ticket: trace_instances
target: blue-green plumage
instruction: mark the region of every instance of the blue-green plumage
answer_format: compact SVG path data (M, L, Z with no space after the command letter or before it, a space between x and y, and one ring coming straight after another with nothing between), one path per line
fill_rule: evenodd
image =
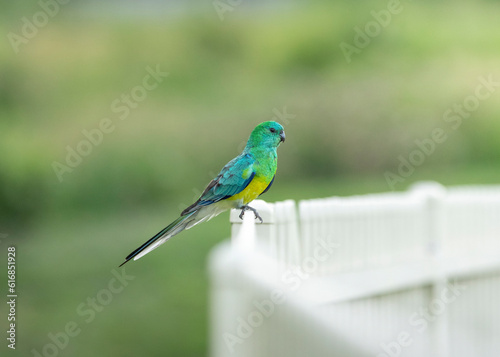
M259 124L252 132L245 148L241 154L226 164L214 180L210 182L198 200L182 212L181 216L127 256L124 262L120 266L132 259L136 260L153 250L173 236L200 223L210 219L224 211L233 208L242 209L242 216L245 210L253 210L257 218L261 219L257 212L247 205L253 200L269 190L274 181L277 165L277 148L285 139L284 129L280 124L271 121Z

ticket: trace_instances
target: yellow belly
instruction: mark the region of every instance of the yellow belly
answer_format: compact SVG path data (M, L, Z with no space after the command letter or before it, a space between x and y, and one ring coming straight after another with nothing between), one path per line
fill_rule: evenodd
M244 205L245 205L257 198L262 192L266 189L270 182L258 177L254 177L254 178L250 183L244 190L228 199L229 200L242 200Z

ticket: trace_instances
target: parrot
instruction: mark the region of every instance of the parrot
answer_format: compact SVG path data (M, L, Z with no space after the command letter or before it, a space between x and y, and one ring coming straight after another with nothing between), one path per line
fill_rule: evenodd
M214 179L210 182L196 202L183 210L179 217L127 256L120 267L132 259L137 260L158 247L177 234L198 224L209 220L223 212L232 209L242 209L238 218L242 219L246 211L252 211L261 224L263 221L257 210L248 205L252 201L269 190L273 184L277 169L277 149L286 138L283 126L275 121L266 121L256 126L252 132L241 154L228 162Z

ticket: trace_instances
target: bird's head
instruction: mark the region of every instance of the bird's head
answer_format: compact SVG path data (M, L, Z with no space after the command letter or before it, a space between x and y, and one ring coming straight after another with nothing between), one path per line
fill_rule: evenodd
M251 134L247 144L247 148L260 147L277 148L281 143L285 141L285 134L284 129L282 125L276 122L272 121L269 121L258 124Z

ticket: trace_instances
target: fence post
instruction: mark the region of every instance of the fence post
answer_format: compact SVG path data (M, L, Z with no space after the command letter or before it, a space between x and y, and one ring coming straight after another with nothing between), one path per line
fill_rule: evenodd
M251 211L246 211L244 217L245 220L241 220L239 217L241 210L234 209L230 211L231 234L231 240L233 248L239 249L249 253L255 252L255 250L269 243L275 237L275 218L274 205L261 200L253 200L251 206L257 210L263 221L261 224L259 220L254 219L254 213Z
M449 280L442 266L444 257L443 250L443 245L444 235L446 231L443 203L446 193L446 188L436 182L419 182L410 189L417 194L421 195L425 202L428 241L426 249L433 267L433 277L431 285L431 297L429 306L435 303L439 305L444 303L442 300L442 293L447 287ZM434 320L430 322L430 347L433 356L449 357L449 317L448 306L444 305L443 310L439 315L434 316Z

